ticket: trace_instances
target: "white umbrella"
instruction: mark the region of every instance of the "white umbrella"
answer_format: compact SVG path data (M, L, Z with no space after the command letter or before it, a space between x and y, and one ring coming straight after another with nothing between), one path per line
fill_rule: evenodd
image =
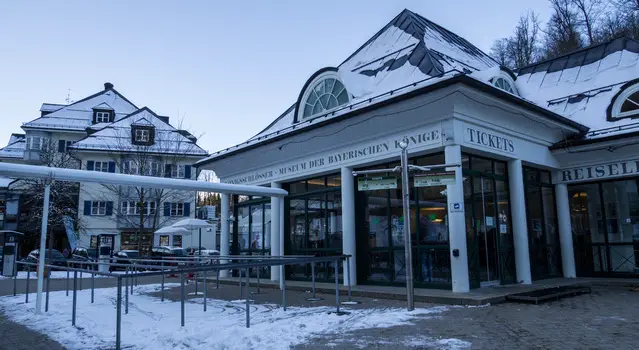
M182 228L190 230L199 229L199 251L203 250L202 249L201 244L201 229L210 227L214 226L210 224L207 221L199 219L192 218L188 218L179 221L172 225L172 227L177 228Z

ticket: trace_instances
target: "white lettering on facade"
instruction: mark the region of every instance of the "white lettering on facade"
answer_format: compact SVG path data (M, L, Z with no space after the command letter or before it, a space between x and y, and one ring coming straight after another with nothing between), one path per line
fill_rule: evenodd
M465 142L467 143L479 145L485 147L502 151L509 153L515 153L515 145L513 140L502 136L497 135L481 130L471 127L466 127L465 136Z
M627 175L635 175L639 174L639 161L635 160L632 161L622 162L575 168L557 171L554 176L556 182L575 182L609 178L614 177L621 177Z

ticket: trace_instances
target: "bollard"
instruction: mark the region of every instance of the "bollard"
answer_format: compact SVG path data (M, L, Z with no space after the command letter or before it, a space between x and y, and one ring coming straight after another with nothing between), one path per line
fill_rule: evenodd
M45 312L48 312L49 302L50 281L50 275L49 277L47 277L46 285L46 289L45 306Z
M77 271L74 271L73 291L72 313L72 326L75 326L76 322L76 313L77 293Z
M26 285L25 303L28 303L29 294L30 274L30 266L27 270L27 274Z
M336 260L335 263L335 281L336 301L336 313L340 315L340 311L339 306L340 305L339 300L339 278L338 274L339 270L338 265L339 267L339 260Z
M95 279L94 277L95 275L92 271L91 276L91 302L93 305L94 301L94 291L95 287L94 285Z
M121 315L122 293L122 277L118 276L117 279L117 287L116 310L116 350L120 350L121 336Z
M324 299L322 298L318 298L316 295L316 288L315 269L315 262L312 262L311 264L312 280L312 296L313 297L305 299L308 301L319 301Z
M203 306L204 310L202 311L206 312L207 310L207 291L206 280L207 276L206 275L206 271L203 271L203 278L204 276L203 285Z
M285 269L285 266L283 265L282 264L281 269L280 277L282 281L282 290L283 310L286 311L286 285L284 273Z
M185 304L184 279L184 274L183 271L180 275L181 281L181 326L184 327L185 321Z
M165 279L164 270L162 274L161 285L161 301L164 302L164 295L165 291L164 290Z
M248 278L249 274L249 270L250 269L246 268L246 277L247 275L246 282L246 328L250 328L250 314L249 295L248 291L249 287L249 280Z
M216 270L216 289L219 289L219 270L220 269Z

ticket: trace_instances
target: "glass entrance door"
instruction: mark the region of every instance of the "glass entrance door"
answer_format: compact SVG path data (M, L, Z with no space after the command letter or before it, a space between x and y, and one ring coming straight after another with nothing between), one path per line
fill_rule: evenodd
M476 231L478 242L479 254L478 254L480 270L480 282L482 286L487 285L499 284L499 266L497 240L497 218L495 214L495 205L493 185L493 180L482 177L473 178L475 192L476 194L474 204L475 208L475 212L481 215L476 221Z

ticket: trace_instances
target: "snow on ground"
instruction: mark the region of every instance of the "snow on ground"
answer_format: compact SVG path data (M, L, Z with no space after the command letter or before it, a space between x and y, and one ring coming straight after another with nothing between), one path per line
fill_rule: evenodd
M410 324L413 319L431 317L448 309L444 307L421 308L411 312L396 308L383 308L348 310L351 314L342 316L328 313L335 309L331 307L292 307L284 311L279 305L267 304L251 305L251 328L245 328L245 305L212 299L208 300L208 311L203 313L201 299L185 303L185 328L180 327L180 302L162 301L158 298L143 294L160 290L160 285L144 285L136 288L136 294L129 297L129 314L125 314L122 306L122 348L134 349L283 349L308 341L313 337L328 334L342 334L359 329L382 328ZM116 288L95 289L95 304L90 304L90 290L78 292L76 327L71 326L72 296L66 297L64 291L51 293L49 313L42 315L34 315L35 303L23 304L24 296L0 297L0 310L13 321L45 334L70 349L93 349L112 348L115 344L116 306ZM453 343L458 340L442 340ZM168 288L178 284L167 284Z

